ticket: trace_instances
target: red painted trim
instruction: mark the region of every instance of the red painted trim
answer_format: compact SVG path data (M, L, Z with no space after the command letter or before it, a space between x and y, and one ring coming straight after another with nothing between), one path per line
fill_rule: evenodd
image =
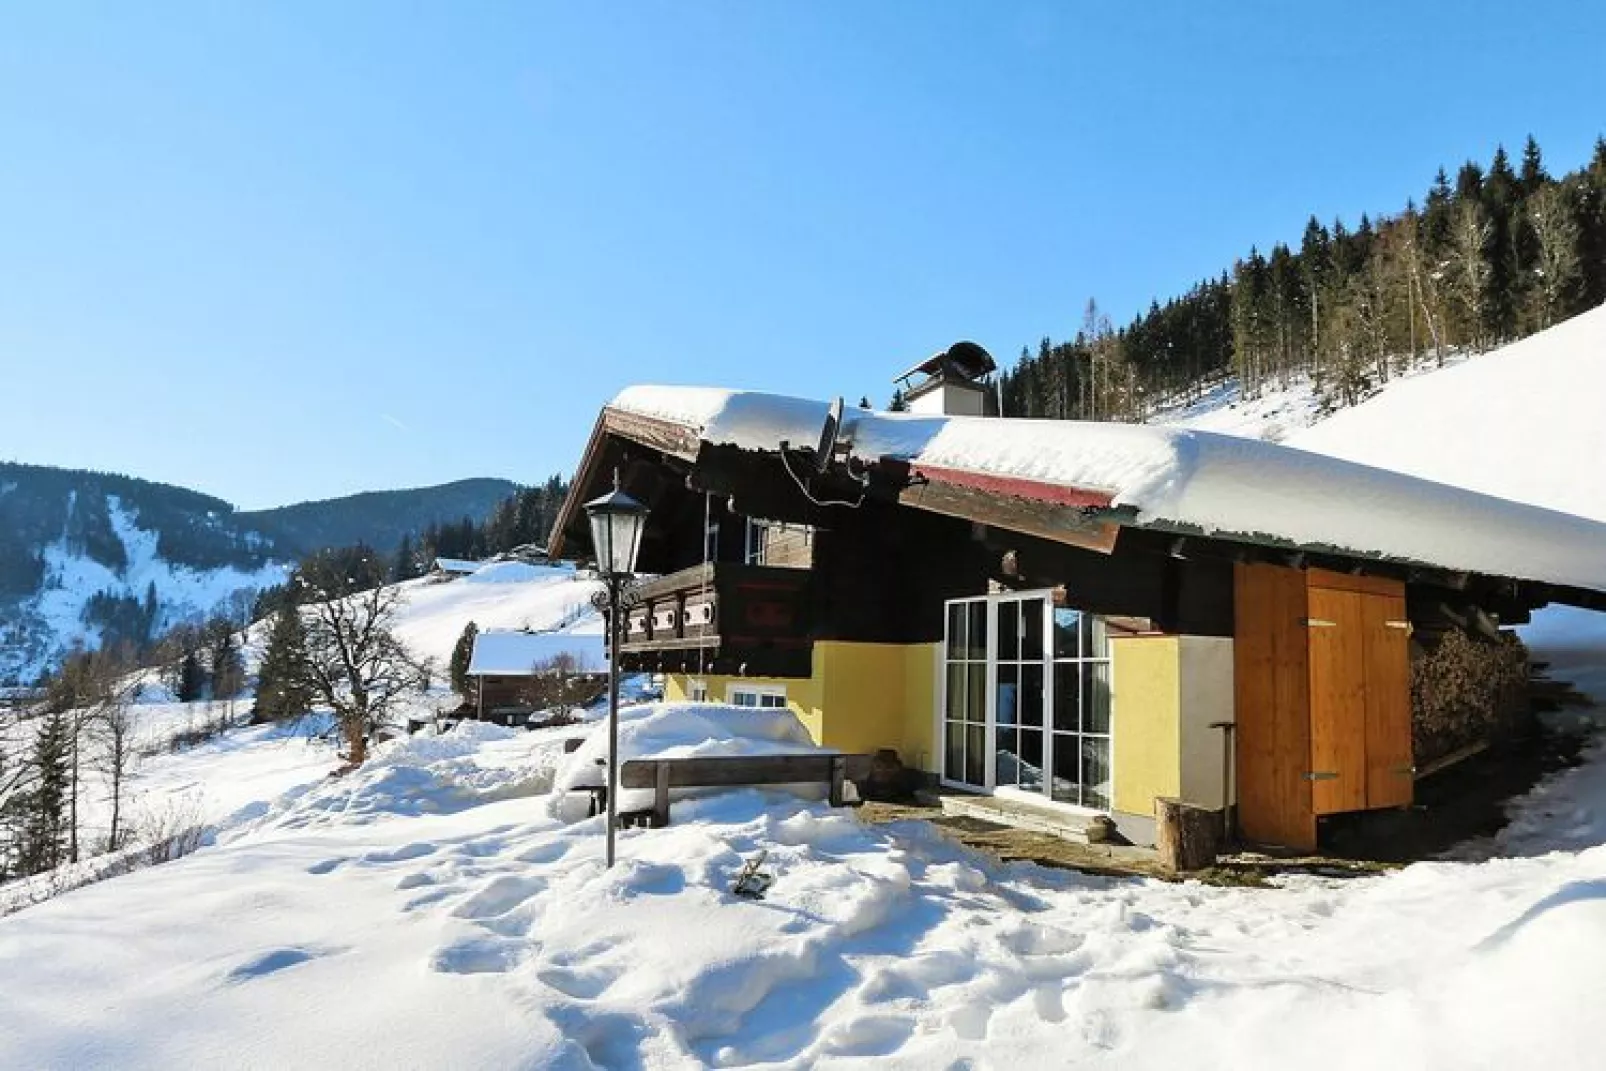
M1111 505L1112 497L1106 493L1026 478L987 474L924 464L918 464L912 467L913 472L935 482L997 494L1073 507L1105 508Z

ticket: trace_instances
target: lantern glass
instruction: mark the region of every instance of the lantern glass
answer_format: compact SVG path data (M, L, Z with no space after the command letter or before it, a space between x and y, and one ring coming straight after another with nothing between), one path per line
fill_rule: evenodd
M648 509L643 504L617 489L586 504L598 569L605 575L628 575L634 572Z

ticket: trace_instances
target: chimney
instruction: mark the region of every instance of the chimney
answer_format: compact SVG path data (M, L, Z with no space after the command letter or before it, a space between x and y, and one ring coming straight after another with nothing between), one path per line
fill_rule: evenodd
M904 392L909 412L925 415L964 416L994 416L998 414L997 398L990 379L997 366L986 350L974 342L961 341L911 368L893 380Z

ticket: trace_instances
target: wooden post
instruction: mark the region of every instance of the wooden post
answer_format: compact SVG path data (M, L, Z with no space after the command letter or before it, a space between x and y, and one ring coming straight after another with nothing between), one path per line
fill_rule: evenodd
M1219 846L1221 830L1221 816L1220 812L1172 798L1158 798L1155 803L1157 830L1157 847L1162 865L1171 871L1183 872L1201 869L1214 864Z
M837 755L831 757L830 773L829 806L834 807L843 807L844 788L847 760L845 755Z
M653 824L656 829L669 825L669 795L670 763L661 761L656 764L655 775L655 792Z

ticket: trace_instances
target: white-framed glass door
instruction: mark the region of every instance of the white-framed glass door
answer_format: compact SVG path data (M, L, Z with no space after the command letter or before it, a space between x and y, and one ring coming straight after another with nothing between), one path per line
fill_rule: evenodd
M1023 793L1060 803L1102 810L1109 809L1111 790L1110 674L1107 635L1101 618L1055 605L1049 592L974 597L947 603L940 721L943 780L951 785L979 790Z

